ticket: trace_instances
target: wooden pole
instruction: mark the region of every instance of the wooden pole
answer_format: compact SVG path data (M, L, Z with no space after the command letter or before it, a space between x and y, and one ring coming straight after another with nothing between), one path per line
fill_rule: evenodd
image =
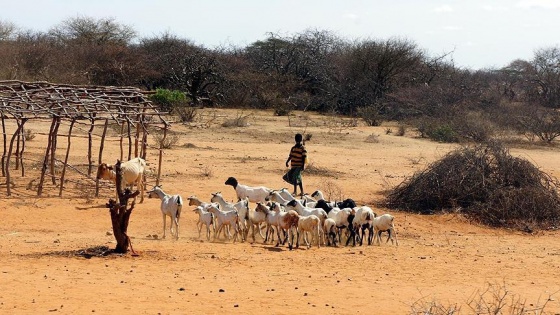
M100 165L102 163L102 159L104 144L106 134L108 126L108 118L106 118L100 142L100 145L98 159L98 165ZM96 175L96 187L95 196L98 197L99 195L99 177L98 179Z
M165 140L166 139L168 126L166 124L164 127L164 132L162 140L160 143L159 154L158 170L156 182L156 186L160 184L160 180L162 164L162 158Z
M23 118L20 124L19 118L17 121L18 128L17 129L11 138L10 143L9 149L6 161L6 179L7 195L10 196L11 194L11 188L10 186L11 182L9 166L14 142L18 134L20 133L27 118Z
M1 160L2 166L2 175L3 177L6 176L5 171L5 161L7 150L7 139L5 121L5 117L2 113L1 118L2 123L3 141L3 147L2 162Z
M38 196L41 196L42 194L44 179L47 170L48 164L49 154L51 149L52 143L52 138L51 136L54 130L55 126L57 122L57 117L53 116L49 134L47 146L43 162L41 174L37 192Z
M137 115L137 119L135 136L134 155L135 157L139 157L140 156L139 147L139 142L140 132L141 122L140 124L141 118L141 114Z
M56 185L55 167L56 155L57 143L58 131L60 126L61 120L62 119L58 116L56 120L56 124L52 134L51 133L52 141L51 149L50 170L51 180L53 185Z
M127 126L128 144L128 160L132 159L131 158L132 152L132 147L131 130L131 124L129 119L127 119Z
M93 130L94 130L96 113L92 113L94 114L90 117L91 124L90 127L88 131L88 176L91 176L92 171L93 167L92 152L92 147L93 143L92 136Z
M60 180L60 185L59 196L62 197L62 193L63 191L65 174L69 156L71 144L71 136L75 120L76 119L72 119L72 120L69 127L67 138L67 147L66 154L64 162Z
M18 128L20 131L17 135L16 140L15 160L15 170L19 170L20 158L20 145L21 137L22 133L21 133L21 128L19 128L19 122L18 124Z
M123 121L121 125L120 138L120 159L122 162L124 154L123 151L123 142L124 124L125 122Z
M26 145L25 133L25 129L23 125L21 130L22 138L22 144L19 159L20 157L21 172L21 176L24 177L25 177L25 169L23 161L23 157Z

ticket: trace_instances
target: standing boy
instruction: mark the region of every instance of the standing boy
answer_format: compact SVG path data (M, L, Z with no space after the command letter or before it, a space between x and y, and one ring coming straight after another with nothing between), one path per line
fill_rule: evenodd
M293 194L295 197L297 194L297 186L299 186L302 197L304 193L303 188L302 178L301 174L304 169L307 155L307 151L302 143L303 137L300 133L295 135L295 140L296 144L291 148L289 156L286 162L286 167L289 167L289 163L291 160L291 169L285 174L283 178L289 183L293 184L294 187Z

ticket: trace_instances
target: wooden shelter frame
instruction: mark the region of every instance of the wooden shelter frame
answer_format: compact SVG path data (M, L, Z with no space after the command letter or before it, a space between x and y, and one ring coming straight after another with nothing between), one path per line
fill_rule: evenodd
M109 122L119 124L121 129L120 144L120 160L124 160L124 135L128 141L128 159L135 157L146 158L147 146L148 126L154 126L163 130L163 144L170 125L164 118L165 114L160 112L146 97L146 93L134 87L94 86L81 86L43 82L26 82L10 80L0 82L0 117L2 125L3 152L1 159L1 171L6 180L7 196L11 195L11 175L10 163L14 162L16 171L21 168L21 177L26 176L23 161L26 146L24 132L26 123L30 120L43 120L47 119L51 121L47 144L42 164L41 173L37 188L37 195L41 197L45 180L49 175L54 185L59 179L59 196L62 196L65 180L66 169L73 166L68 165L73 130L74 126L80 124L88 129L88 166L87 177L92 178L94 167L92 141L94 127L97 121L103 123L103 132L101 136L97 164L101 163ZM55 177L55 168L57 144L61 136L66 136L67 146L60 178ZM156 185L159 184L161 173L163 145L159 147L159 158ZM17 127L12 135L7 134L6 124L7 120L15 120ZM59 136L59 128L62 121L69 122L68 134ZM95 195L99 195L99 180L95 179L96 186Z

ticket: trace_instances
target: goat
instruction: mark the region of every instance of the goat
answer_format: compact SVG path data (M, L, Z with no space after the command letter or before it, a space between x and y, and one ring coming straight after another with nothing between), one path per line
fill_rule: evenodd
M121 168L122 180L121 184L122 188L136 184L140 192L140 203L142 203L144 199L144 192L143 177L146 166L147 165L144 159L137 157L126 162L122 162L120 168ZM99 179L110 180L116 183L116 173L113 166L105 163L101 163L98 167L97 175L96 177L99 181Z
M248 230L252 230L252 236L253 244L255 241L255 229L258 229L259 234L263 239L264 241L265 237L266 236L262 235L261 225L262 223L266 224L266 217L265 213L261 211L257 211L257 209L256 208L252 210L250 209L249 211L247 223L248 223ZM264 206L260 203L259 204L258 202L256 207L262 206Z
M303 238L307 248L310 248L311 246L307 236L307 232L312 234L312 238L311 242L316 241L318 247L320 247L321 238L320 235L322 229L321 226L321 222L319 218L315 215L311 215L307 216L299 216L298 227L299 235L303 234ZM298 239L298 243L296 247L299 247L299 237Z
M332 208L337 207L342 209L343 208L353 208L357 207L356 203L353 199L349 198L346 199L340 202L333 201L331 202L324 199L324 197L323 193L319 190L318 190L313 193L312 193L311 197L317 199L317 203L316 207L323 207L318 204L321 200L325 200L323 204L326 204Z
M235 242L237 240L237 236L239 231L238 225L239 219L238 214L236 210L227 211L223 211L217 208L215 205L212 204L207 207L208 212L212 213L216 218L217 225L217 229L214 234L214 239L218 238L221 232L224 227L233 227L234 231L233 237ZM224 233L227 239L230 239L232 237L229 231L224 230Z
M160 206L163 217L163 238L167 237L166 236L166 216L169 216L171 218L170 231L173 236L173 225L175 225L175 239L178 239L179 235L179 222L183 201L181 195L168 195L162 190L160 186L154 186L152 190L148 191L148 197L151 198L158 197L161 201L161 206Z
M202 207L205 212L207 207L211 203L201 201L200 199L193 195L190 196L186 199L189 200L189 206L200 206ZM197 228L200 224L199 233L200 235L201 224L203 224L199 216L199 220L197 222ZM212 225L215 231L215 223L213 218L212 220Z
M199 221L197 222L197 226L199 233L199 239L201 236L202 225L206 225L206 235L208 242L210 239L210 226L214 227L213 222L213 214L205 210L204 206L198 205L193 211L199 214Z
M365 236L365 231L368 230L368 245L372 245L372 239L374 235L373 226L373 219L377 216L370 207L366 206L362 206L357 208L356 209L356 215L354 221L354 227L357 231L360 242L360 247L363 243L363 240ZM359 234L361 230L361 235Z
M382 232L387 231L388 233L388 237L386 243L391 240L392 244L396 244L398 247L398 241L396 236L396 232L394 228L394 217L389 214L383 214L383 215L373 218L372 222L374 234L373 242L375 243L375 239L377 238L378 245L380 245L381 235ZM392 238L394 233L394 239Z
M255 208L255 212L264 214L265 218L265 222L267 226L264 241L265 245L267 243L270 235L272 242L274 239L274 227L278 228L278 218L280 211L281 213L280 206L276 203L272 203L268 205L259 202Z
M324 222L327 218L327 213L323 209L317 208L311 208L303 206L300 201L294 199L286 204L286 208L295 210L299 215L306 216L313 215L317 216L320 220L320 224L319 227L321 231L324 224Z
M226 201L221 194L221 192L212 193L211 202L219 204L221 209L225 211L230 211L234 210L238 212L239 219L238 223L242 241L246 240L248 232L247 222L248 218L249 210L249 202L247 198L244 199L235 203L230 203Z
M326 244L328 246L333 245L331 246L336 246L337 233L337 229L335 221L331 218L327 218L324 223L323 230L325 234Z
M248 197L250 202L255 202L253 203L261 202L265 202L267 197L272 190L272 189L263 186L257 187L253 187L245 185L239 184L236 178L230 177L226 180L225 185L231 185L237 193L238 200L242 200Z
M299 246L299 235L298 228L299 216L297 212L293 210L287 212L277 211L273 211L265 207L257 207L258 211L262 211L266 214L267 218L271 216L275 219L278 229L277 230L277 238L278 236L276 247L279 246L282 238L280 236L280 230L286 230L287 234L282 243L284 243L287 239L289 249L292 250L293 248L293 240L294 234L293 229L296 233L297 246Z

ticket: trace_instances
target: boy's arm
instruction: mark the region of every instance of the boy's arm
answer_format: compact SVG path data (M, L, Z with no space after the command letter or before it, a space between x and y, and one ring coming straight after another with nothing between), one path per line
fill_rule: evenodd
M291 160L291 156L290 155L286 161L286 167L289 167L289 161Z

